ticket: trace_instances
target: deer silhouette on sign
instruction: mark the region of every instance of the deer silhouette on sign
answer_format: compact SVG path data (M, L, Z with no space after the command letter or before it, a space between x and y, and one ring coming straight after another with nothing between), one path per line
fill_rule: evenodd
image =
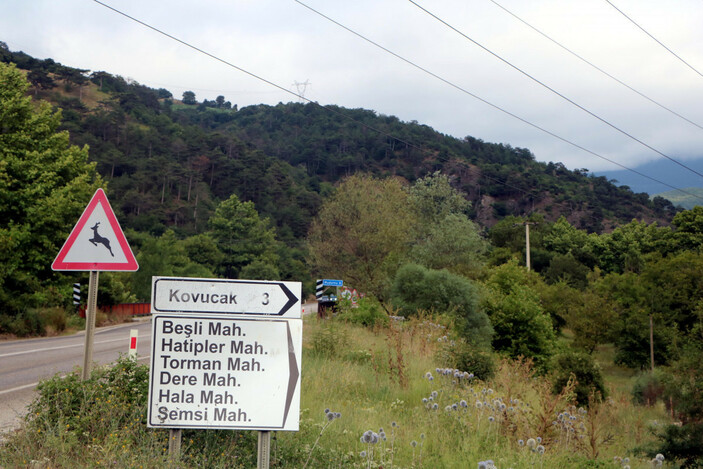
M96 247L99 243L105 246L109 251L112 257L115 257L111 249L109 240L98 233L98 226L101 222L96 222L92 229L94 234L92 239L88 240Z

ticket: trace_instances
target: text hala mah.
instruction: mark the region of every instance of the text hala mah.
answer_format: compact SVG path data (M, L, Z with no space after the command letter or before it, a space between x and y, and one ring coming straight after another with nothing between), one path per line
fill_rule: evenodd
M235 395L227 391L221 392L220 393L210 390L201 390L199 402L202 404L213 404L218 405L227 404L236 405L239 403L233 399ZM159 403L195 403L195 393L183 391L172 391L168 389L161 389L159 392Z

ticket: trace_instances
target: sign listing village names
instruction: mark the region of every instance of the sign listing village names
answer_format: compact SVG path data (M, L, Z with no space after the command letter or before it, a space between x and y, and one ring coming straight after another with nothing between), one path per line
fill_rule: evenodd
M257 316L221 313L220 302L216 313L165 313L153 315L151 370L148 417L148 426L172 428L202 428L297 431L299 427L300 383L300 361L302 345L302 320L281 318L274 316ZM188 283L179 283L180 292L191 291ZM260 284L254 288L260 297ZM236 293L243 299L246 292Z

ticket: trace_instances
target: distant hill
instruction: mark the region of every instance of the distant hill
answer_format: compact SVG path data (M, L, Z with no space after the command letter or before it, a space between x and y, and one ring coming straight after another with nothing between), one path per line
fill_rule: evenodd
M703 178L671 161L664 159L659 159L633 168L642 173L660 181L669 183L678 188L703 188ZM653 196L673 192L670 187L658 183L627 170L615 170L611 171L597 171L592 174L605 177L609 180L615 180L619 186L625 185L635 192L645 192ZM682 161L682 163L698 172L703 173L703 154L699 160Z
M656 195L670 201L674 206L681 207L687 210L689 210L699 205L703 205L703 188L699 187L693 187L689 188L682 188L687 192L694 195L685 194L680 191L674 191L664 192Z
M170 227L186 236L203 231L217 203L235 193L243 200L252 200L259 212L273 221L280 238L290 244L300 243L321 204L337 181L360 170L380 177L397 176L410 182L439 170L450 176L455 187L464 192L472 204L471 218L488 228L507 215L526 216L538 212L551 222L564 215L575 227L598 233L635 219L669 224L676 208L662 197L651 200L647 194L614 185L607 177L569 169L559 163L539 163L528 149L486 142L474 137L459 139L441 134L429 126L375 113L370 110L296 103L248 106L240 109L222 96L213 101L198 102L193 93L177 101L167 89L153 89L102 71L92 73L0 48L0 61L14 63L27 72L32 95L55 104L63 110L63 127L70 132L73 143L90 146L90 155L109 185L113 207L122 212L125 227L157 234Z

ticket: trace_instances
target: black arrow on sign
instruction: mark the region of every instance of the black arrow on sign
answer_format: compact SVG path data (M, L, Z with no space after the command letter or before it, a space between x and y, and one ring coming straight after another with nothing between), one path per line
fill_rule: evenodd
M292 292L282 283L278 283L281 289L288 298L287 302L277 314L277 315L281 316L291 309L291 307L297 303L298 299L293 292Z

